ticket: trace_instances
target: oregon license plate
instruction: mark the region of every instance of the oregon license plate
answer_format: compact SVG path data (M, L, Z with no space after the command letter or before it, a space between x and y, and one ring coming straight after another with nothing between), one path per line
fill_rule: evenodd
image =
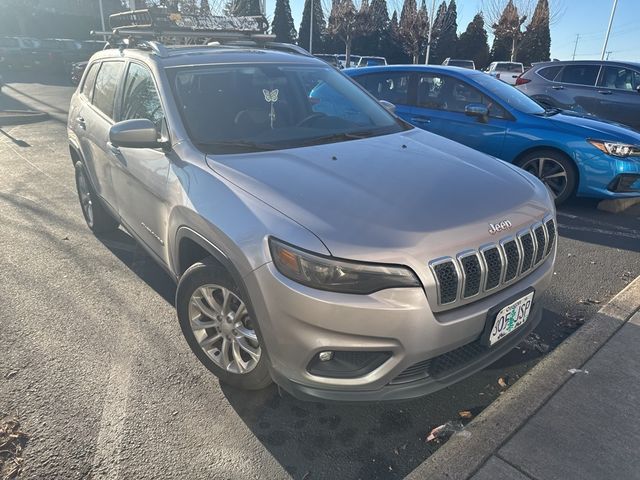
M489 335L489 345L492 345L501 340L517 329L527 321L532 305L534 293L533 291L501 309L497 314L493 325Z

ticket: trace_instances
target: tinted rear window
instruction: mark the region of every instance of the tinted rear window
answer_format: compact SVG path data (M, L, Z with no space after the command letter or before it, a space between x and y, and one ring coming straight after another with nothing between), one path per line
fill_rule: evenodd
M598 65L581 65L569 65L565 66L560 76L560 81L564 83L583 85L594 86L596 82L600 68Z
M474 68L474 62L469 60L449 60L448 64L446 65L453 66L454 66L466 68Z
M523 71L523 65L518 63L499 62L496 66L494 70L511 72L518 73L522 73Z
M541 69L536 73L542 77L548 80L553 81L556 77L560 71L562 67L560 66L553 66L551 67L546 67Z

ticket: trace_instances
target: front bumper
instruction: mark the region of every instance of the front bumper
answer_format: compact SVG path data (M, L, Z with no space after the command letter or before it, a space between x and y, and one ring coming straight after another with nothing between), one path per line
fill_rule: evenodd
M370 295L351 295L316 290L298 284L281 275L271 262L262 266L244 279L260 326L262 338L269 358L272 377L283 388L299 398L350 401L368 401L405 399L428 394L445 387L481 369L506 353L540 322L541 310L537 300L550 283L555 255L550 255L534 272L501 291L470 304L439 313L433 313L423 288L404 288L383 290ZM527 323L502 342L491 348L481 349L449 369L439 370L437 374L423 374L402 383L397 381L407 369L449 353L454 354L473 347L485 328L488 311L530 287L535 289L534 305ZM317 375L309 372L309 365L321 351L386 352L385 361L356 377L340 378Z
M578 157L580 168L580 181L577 195L606 199L640 197L640 187L638 182L626 182L627 177L640 177L640 158L636 157L626 158L616 158L603 153L599 153L583 161ZM620 188L627 186L627 183L634 188Z

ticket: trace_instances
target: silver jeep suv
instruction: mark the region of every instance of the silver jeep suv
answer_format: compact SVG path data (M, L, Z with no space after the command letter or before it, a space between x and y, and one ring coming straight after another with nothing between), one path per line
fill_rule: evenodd
M247 389L263 388L273 380L297 397L342 400L375 400L409 398L430 393L472 374L512 349L541 320L540 295L549 284L556 255L555 205L544 185L532 176L508 164L402 122L356 84L324 62L303 54L249 46L166 47L150 42L144 47L106 50L93 56L71 102L68 133L82 211L90 228L96 233L124 227L177 282L176 309L184 337L199 360L225 383Z

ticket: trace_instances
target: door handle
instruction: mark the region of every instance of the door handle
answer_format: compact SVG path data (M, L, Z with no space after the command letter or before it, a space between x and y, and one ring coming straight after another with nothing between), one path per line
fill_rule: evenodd
M78 126L84 130L86 130L86 124L85 120L82 116L78 116L76 119Z
M555 85L551 87L553 88L551 89L558 90L563 90L564 88L564 86L560 85Z
M598 93L604 95L611 95L613 92L609 90L598 90Z
M430 119L426 117L421 116L411 117L411 122L419 123L422 124L426 124L430 123Z

